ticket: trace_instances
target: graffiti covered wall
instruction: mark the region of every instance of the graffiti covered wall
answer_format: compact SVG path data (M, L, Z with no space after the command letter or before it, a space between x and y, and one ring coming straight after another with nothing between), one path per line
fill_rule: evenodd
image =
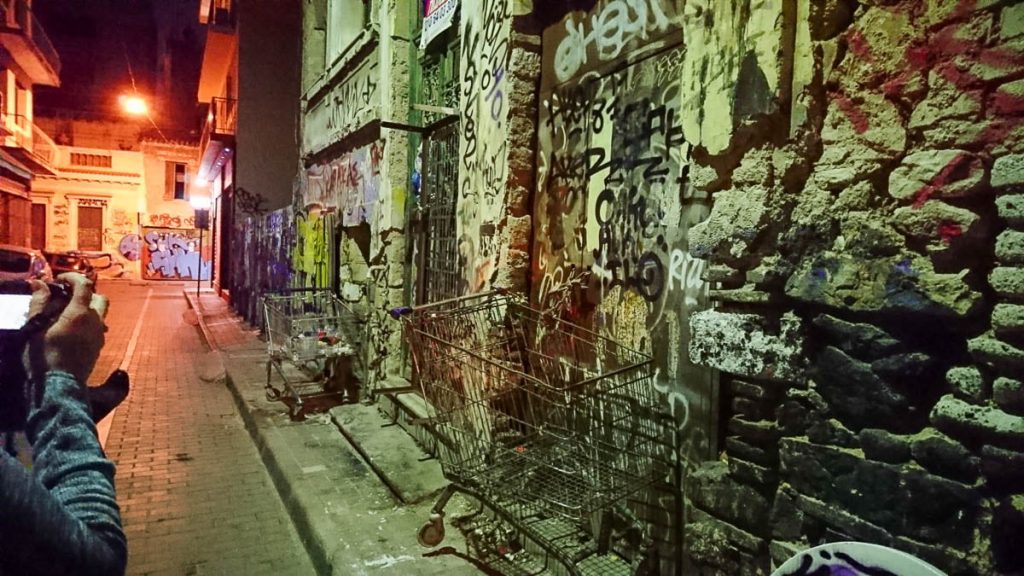
M142 242L142 277L149 280L198 280L206 280L210 278L211 268L209 240L208 236L200 254L200 231L143 227Z
M484 0L480 10L464 10L460 22L461 47L459 88L460 92L459 193L457 208L456 234L459 244L460 257L464 262L465 283L470 293L489 287L498 260L496 232L498 223L505 211L509 147L509 86L511 82L510 58L512 53L511 26L512 0Z

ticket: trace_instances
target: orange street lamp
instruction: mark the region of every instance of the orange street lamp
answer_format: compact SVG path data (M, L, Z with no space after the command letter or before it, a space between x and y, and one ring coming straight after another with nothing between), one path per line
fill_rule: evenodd
M142 97L135 95L121 95L119 98L119 102L123 110L130 115L143 116L148 114L148 106L146 102Z

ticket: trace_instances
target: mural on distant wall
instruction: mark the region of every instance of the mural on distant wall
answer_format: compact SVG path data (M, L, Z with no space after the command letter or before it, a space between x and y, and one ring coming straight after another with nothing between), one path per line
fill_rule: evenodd
M199 230L176 230L148 227L143 229L142 266L144 279L210 279L211 263L208 257L201 260L199 252ZM209 255L209 247L203 246L204 255Z
M378 203L380 186L380 164L384 153L383 142L375 142L346 153L330 161L309 167L300 177L299 194L304 208L314 206L324 209L339 209L343 226L355 226L372 220Z
M508 104L506 96L511 48L510 27L512 13L510 0L484 0L480 9L464 12L460 24L461 46L459 89L460 96L461 137L459 143L459 189L457 231L460 259L464 261L465 283L471 291L483 290L488 285L495 263L493 235L488 239L487 230L493 230L501 217L508 177Z

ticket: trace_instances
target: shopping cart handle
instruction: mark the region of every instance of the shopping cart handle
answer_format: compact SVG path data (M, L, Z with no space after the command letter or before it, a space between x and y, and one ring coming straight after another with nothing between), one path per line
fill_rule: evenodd
M408 306L404 306L391 309L389 313L395 319L399 319L403 316L407 315L413 312L412 308Z

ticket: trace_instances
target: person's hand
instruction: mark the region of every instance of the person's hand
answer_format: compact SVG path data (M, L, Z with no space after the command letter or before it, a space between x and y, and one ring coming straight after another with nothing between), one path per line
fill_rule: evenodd
M71 288L71 298L65 309L51 327L40 337L34 338L29 345L29 353L34 369L40 375L48 371L65 371L73 376L84 386L94 367L104 343L104 320L107 310L108 302L106 298L94 293L92 282L79 273L66 273L57 278ZM49 288L42 281L32 281L32 298L30 306L30 317L42 311L51 297Z

